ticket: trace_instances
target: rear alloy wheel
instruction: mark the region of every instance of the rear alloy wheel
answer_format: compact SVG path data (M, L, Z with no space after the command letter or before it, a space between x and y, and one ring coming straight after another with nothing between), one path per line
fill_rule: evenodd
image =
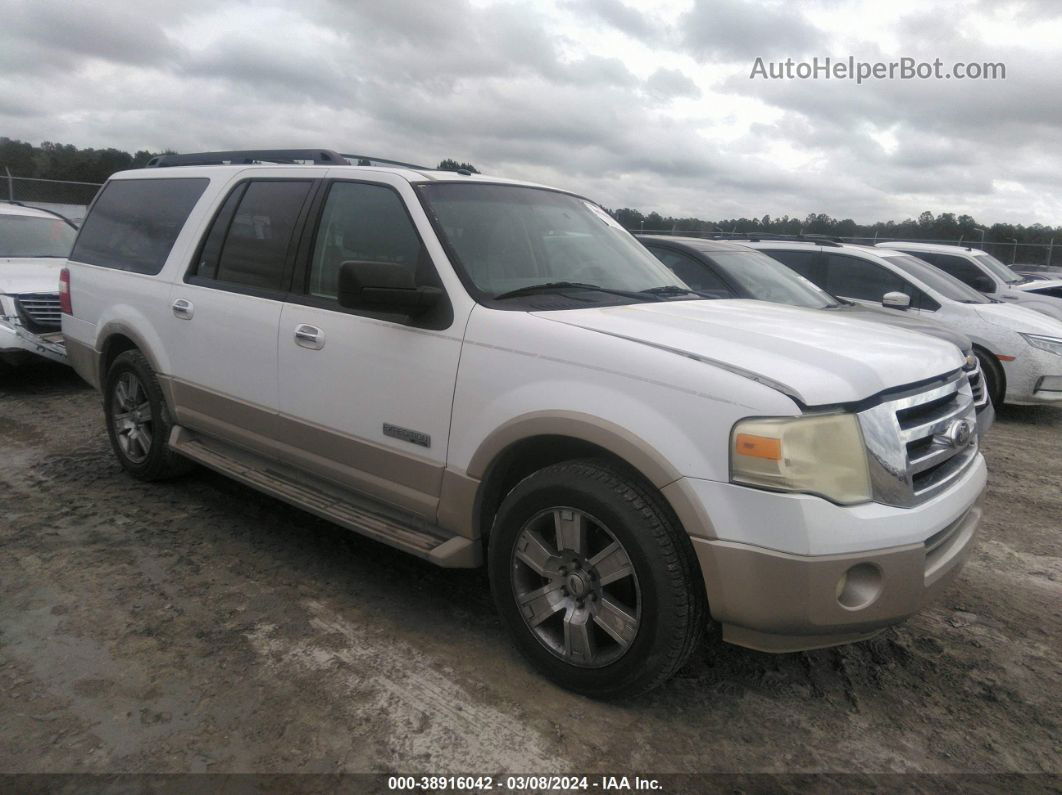
M118 355L108 370L104 386L104 409L108 433L114 453L125 470L137 478L149 481L173 477L189 471L193 464L172 451L167 443L173 426L161 387L147 359L138 350L128 350Z
M489 576L496 605L516 646L539 671L565 688L596 698L633 697L663 683L683 666L699 642L708 619L702 576L689 538L659 493L632 470L606 460L586 459L551 465L521 480L502 501L491 532L488 554Z
M116 381L113 399L113 411L111 420L115 437L123 455L133 464L142 464L150 454L153 438L153 423L151 409L146 390L135 372L130 370L122 373Z

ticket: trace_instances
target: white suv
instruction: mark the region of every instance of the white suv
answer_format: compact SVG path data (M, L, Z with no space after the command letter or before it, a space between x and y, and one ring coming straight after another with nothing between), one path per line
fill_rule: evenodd
M996 258L986 252L968 247L903 241L879 243L878 247L902 252L926 261L967 285L991 297L1038 311L1062 322L1062 278L1034 280L1020 274Z
M871 306L883 306L941 322L970 337L981 366L987 389L994 404L1062 404L1062 322L1030 309L993 300L920 259L896 250L823 241L757 240L746 244L773 256L830 293Z
M37 356L61 362L66 360L60 329L59 272L69 253L77 230L71 222L52 212L8 202L0 202L0 363L17 365Z
M912 614L952 579L971 547L987 472L976 441L974 400L956 346L913 333L814 311L753 301L711 301L694 294L596 204L564 191L494 178L400 166L349 166L339 154L321 151L169 156L147 169L112 176L89 211L62 279L70 302L62 323L76 371L103 391L106 426L118 459L133 476L149 480L177 474L192 460L358 532L446 567L487 566L497 606L518 647L543 672L566 687L600 698L642 692L674 674L695 647L711 613L727 641L767 651L806 649L862 639ZM183 165L285 158L314 160L308 165Z

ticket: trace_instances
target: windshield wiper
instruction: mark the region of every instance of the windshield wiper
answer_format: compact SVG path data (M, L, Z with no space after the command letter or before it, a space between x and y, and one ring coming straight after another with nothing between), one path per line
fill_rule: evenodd
M495 296L493 300L501 300L523 296L539 292L546 292L572 289L591 290L630 298L643 299L647 297L659 301L664 299L651 294L604 287L586 283L563 281L555 281L535 285L531 285L504 292Z
M642 294L654 296L660 296L685 295L690 294L709 299L718 299L720 296L703 291L681 287L677 285L667 285L663 286L655 287L639 291Z

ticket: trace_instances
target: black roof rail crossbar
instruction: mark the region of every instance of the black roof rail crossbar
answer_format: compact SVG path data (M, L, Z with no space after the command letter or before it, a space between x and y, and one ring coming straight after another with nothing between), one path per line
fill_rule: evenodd
M813 234L805 235L801 234L791 235L768 233L744 232L746 233L728 233L732 234L743 235L745 239L751 242L765 241L788 242L800 242L811 243L828 247L841 247L844 243L838 240ZM742 238L729 238L733 240Z
M249 164L259 162L284 163L292 163L296 161L311 161L316 165L350 165L349 161L343 156L331 150L321 149L276 149L274 150L241 150L179 154L160 155L149 160L145 167L149 168L179 166L237 164Z
M78 229L77 225L70 219L58 212L47 208L32 205L28 205L21 201L6 199L1 199L0 203L15 205L26 208L48 213L62 220L75 229Z
M363 165L375 163L406 168L419 171L434 171L438 169L432 167L407 163L400 161L366 155L344 153L341 156L347 159L353 164L358 165Z

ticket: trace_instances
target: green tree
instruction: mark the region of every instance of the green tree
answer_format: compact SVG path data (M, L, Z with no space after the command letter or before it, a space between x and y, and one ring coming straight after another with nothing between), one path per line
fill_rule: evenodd
M446 158L439 163L438 170L453 171L467 171L474 174L480 173L474 165L464 162L459 162L450 158Z

